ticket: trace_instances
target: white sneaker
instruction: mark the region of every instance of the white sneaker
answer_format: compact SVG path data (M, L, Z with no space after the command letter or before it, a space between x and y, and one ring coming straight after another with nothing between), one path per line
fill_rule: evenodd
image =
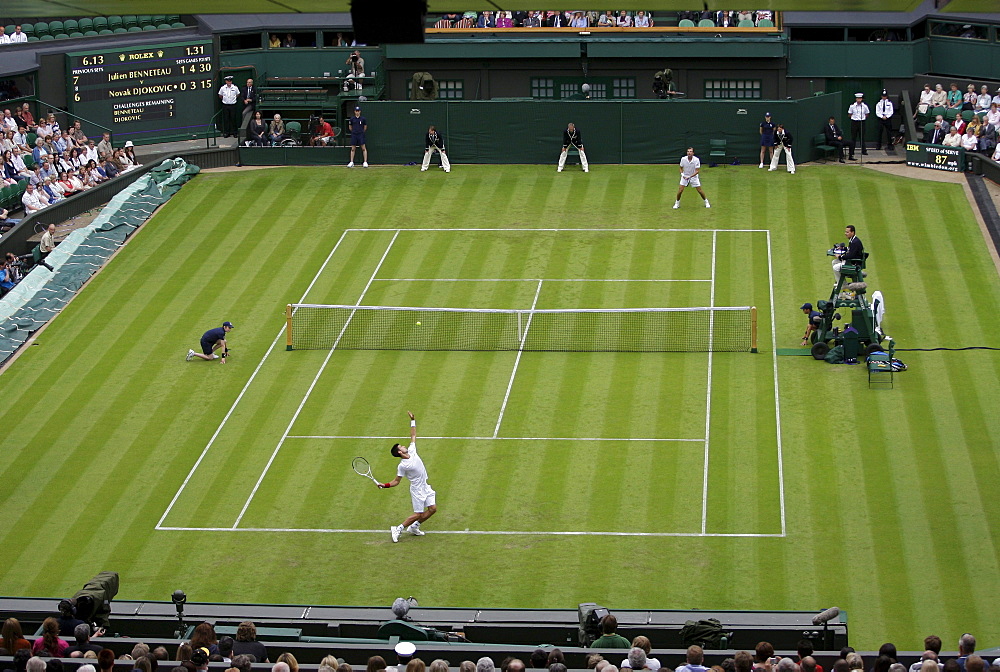
M711 207L710 203L706 198L705 202L705 206L706 208L710 208Z
M789 173L794 175L795 173L795 171L793 170L787 172L789 172Z
M557 172L561 172L563 171L563 167L557 167Z
M393 526L390 528L391 538L394 543L398 542L401 533L403 529L402 525L397 526Z
M369 166L369 165L366 161L362 163L364 168L368 168Z
M776 171L776 168L768 168L768 172L771 172Z
M428 170L428 168L426 167L421 167L421 172L424 172Z
M679 201L675 201L674 206L673 204L673 209L679 209L680 206Z
M212 358L215 359L219 359L219 355L217 354L213 354Z
M583 169L584 174L585 173L589 173L589 168L585 168L587 169Z
M349 168L355 167L354 166L354 162L352 161L346 166Z
M763 168L764 166L763 162L761 162L758 167L759 168Z
M189 350L185 358L187 360L185 361L190 361L194 356L195 354L193 350L189 349Z
M450 173L450 169L444 169L444 172L449 173Z
M411 534L417 536L424 536L425 534L420 528L416 523L405 529Z

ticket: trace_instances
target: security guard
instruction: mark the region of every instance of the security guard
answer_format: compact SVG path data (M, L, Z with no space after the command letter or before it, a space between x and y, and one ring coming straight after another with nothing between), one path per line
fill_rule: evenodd
M240 112L237 106L237 101L240 91L233 83L233 76L227 75L225 78L225 83L219 90L218 95L221 100L223 109L222 120L222 137L237 137L238 130L240 125Z
M885 145L887 150L892 146L893 134L891 119L894 113L894 106L886 90L884 88L881 93L881 99L876 105L876 114L879 126L875 149L880 151L883 130L886 136L886 141Z
M863 100L864 93L859 92L855 94L856 101L847 109L851 120L851 136L848 160L855 160L855 143L860 136L861 142L861 155L867 155L866 148L864 142L864 123L870 112L868 107Z

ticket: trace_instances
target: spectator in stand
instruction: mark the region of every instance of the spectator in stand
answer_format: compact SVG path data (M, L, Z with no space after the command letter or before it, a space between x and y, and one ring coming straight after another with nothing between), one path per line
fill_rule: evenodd
M646 637L641 635L634 638L632 642L633 651L637 648L643 651L645 655L645 668L655 672L660 669L661 665L660 661L654 658L650 658L651 650L651 641ZM630 668L630 662L632 657L630 652L628 657L621 662L620 669L624 670Z
M62 196L67 197L74 195L78 192L73 182L69 179L69 175L67 171L62 171L59 176L59 180L58 181L62 190Z
M295 38L290 33L286 33L286 35L282 43L282 48L294 48L297 46L297 42Z
M269 39L269 48L279 48L282 46L280 37L275 34L270 34Z
M532 28L537 28L541 27L541 20L540 13L536 11L529 11L527 17L524 22L523 27Z
M10 44L10 39L9 35L7 35L4 27L0 27L0 45Z
M368 659L367 664L366 672L379 672L387 669L387 664L383 657L379 656L373 656Z
M476 665L476 672L495 672L495 667L494 663L491 658L484 656L477 660Z
M34 148L32 151L32 155L36 165L40 165L49 155L49 153L45 146L45 141L40 137L36 139Z
M277 657L276 665L280 663L287 665L289 672L299 672L299 665L294 655L288 652L284 652Z
M203 622L194 628L190 641L192 649L204 648L208 649L208 654L211 655L219 653L217 636L213 625L208 622Z
M317 118L317 123L314 134L309 141L310 146L315 146L320 145L325 146L334 142L334 132L332 126L325 120L322 115Z
M998 88L997 92L993 97L991 102L1000 105L1000 88Z
M61 658L68 647L68 643L59 637L59 621L55 618L50 617L45 619L42 624L42 635L33 643L32 652L36 655L40 654L52 657ZM31 205L33 209L29 210L29 203L22 198L25 205L26 212L32 212L44 207L33 185L29 184L25 193L25 197L31 192L39 206ZM48 232L49 236L49 246L55 248L51 237L55 230L55 225L50 223ZM45 242L45 236L43 235L41 252L47 253Z
M492 11L483 11L476 23L476 28L496 28L496 23Z
M127 141L122 149L124 157L127 159L130 166L134 168L142 165L138 160L135 154L135 149L132 141Z
M920 114L927 114L932 106L934 93L931 89L931 85L929 83L925 83L923 90L920 94L915 117Z
M41 657L33 656L27 662L25 668L25 672L45 672L48 668L46 662Z
M88 139L82 130L81 122L78 120L74 120L70 133L77 145L82 147L88 143Z
M628 656L625 662L628 664L628 668L635 671L649 669L647 665L647 658L645 652L641 649L637 647L634 647L629 650Z
M583 13L582 11L574 12L573 17L570 21L570 27L575 28L587 28L589 25L587 17Z
M51 162L47 160L42 162L39 173L40 177L43 179L54 177L57 177L58 173L52 166ZM78 619L71 619L74 620L80 620ZM60 634L63 632L60 630Z
M11 290L16 284L12 273L8 268L8 262L5 260L0 260L0 295L4 294Z
M648 28L653 26L651 18L646 14L644 10L639 10L637 13L633 23L634 23L634 27L641 28Z
M945 107L947 104L947 93L943 90L943 86L939 83L935 85L934 91L932 94L932 107Z
M272 121L270 123L269 137L272 145L278 145L284 140L285 134L285 127L280 114L275 114Z
M632 18L626 10L622 10L619 15L617 21L618 27L632 27L633 25Z
M72 148L75 146L68 132L64 132L61 136L54 140L53 145L54 152L57 157L61 157Z
M265 122L263 122L261 111L257 110L254 114L247 128L248 133L247 138L250 145L262 147L268 144L266 138L268 130Z
M992 98L989 93L988 86L986 85L982 85L980 94L978 97L975 107L975 111L978 113L984 113L989 110L989 108L992 102Z
M102 139L97 146L98 152L100 159L104 159L113 152L113 146L111 140L110 132L104 132Z
M922 672L923 669L926 663L930 663L933 667L928 669L934 672L939 672L940 669L938 661L938 656L935 651L928 649L922 654L921 659L913 663L910 667L910 672ZM925 638L925 647L927 642ZM940 640L938 637L938 641L940 644Z
M0 131L0 151L4 151L13 150L16 146L13 140L14 133L8 129Z
M955 121L948 130L957 130L960 135L964 134L967 123L962 117L956 117ZM943 128L946 122L942 124Z
M23 159L23 157L29 153L18 150L14 150L12 157L12 162L19 174L23 176L26 179L30 178L31 174L27 168Z
M963 102L963 96L956 83L951 83L947 96L947 109L961 109Z
M233 649L234 654L250 654L255 656L258 662L269 663L266 646L256 640L256 627L252 621L245 621L240 623L238 627Z
M5 129L12 131L17 131L18 127L17 121L12 114L10 109L4 109L3 113L2 124Z
M734 672L752 672L753 668L753 658L747 651L737 651L734 657ZM848 672L846 669L842 672Z
M22 174L15 165L14 160L14 154L9 150L5 150L2 155L3 165L3 175L5 180L9 183L15 183L22 180L27 179L27 176Z
M759 26L760 22L765 20L773 22L773 14L771 10L757 10L755 13L755 25Z
M4 622L0 634L0 643L10 656L22 649L31 650L31 643L26 640L23 635L23 631L19 622L16 618L7 618Z
M708 668L703 665L704 659L704 652L701 646L693 645L687 648L686 659L686 664L676 667L676 672L707 672Z
M30 104L26 102L21 106L19 117L24 123L29 132L33 131L36 126L34 118L30 108Z
M46 123L51 130L51 132L46 137L54 135L60 135L62 131L61 132L60 126L57 120L54 112L49 112L47 116Z
M91 188L82 178L78 170L70 170L68 174L69 179L73 185L76 192L82 191Z
M9 212L0 206L0 232L6 232L18 224L22 220L9 217Z
M974 110L976 104L978 100L978 96L975 91L975 87L972 83L967 86L967 90L963 96L963 101L962 110Z
M9 36L11 43L27 43L27 36L24 32L23 34L21 25L16 25L14 33Z
M979 141L979 151L989 156L996 145L997 141L997 128L993 125L985 122L980 125L980 130L977 134Z
M540 648L536 648L532 653L529 659L532 669L542 669L547 667L547 661L548 655L545 649Z
M106 157L101 165L102 169L107 177L110 179L117 177L122 171L121 167L115 163L113 154Z
M597 25L599 27L616 27L616 21L612 11L608 10L599 17Z
M242 654L238 655L234 655L231 662L232 666L242 672L251 672L254 656L247 654Z
M85 162L93 161L96 162L99 158L99 154L95 142L92 140L88 140L81 154L81 160Z
M510 11L502 11L498 13L496 21L496 28L510 28L514 26L512 17Z
M959 657L955 659L959 667L963 672L967 672L967 663L970 656L975 652L976 646L976 640L974 636L968 633L964 633L959 640L958 647Z
M607 614L600 621L602 636L598 638L591 644L591 648L604 648L627 649L631 648L631 643L627 639L616 633L618 622L616 617L612 614Z

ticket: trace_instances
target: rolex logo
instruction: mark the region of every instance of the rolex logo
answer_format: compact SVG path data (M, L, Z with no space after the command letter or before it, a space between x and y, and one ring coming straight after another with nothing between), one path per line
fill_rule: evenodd
M162 57L164 53L163 50L158 50L157 52L157 56L160 57Z
M126 57L126 55L124 54L119 54L119 57L120 61L125 61Z

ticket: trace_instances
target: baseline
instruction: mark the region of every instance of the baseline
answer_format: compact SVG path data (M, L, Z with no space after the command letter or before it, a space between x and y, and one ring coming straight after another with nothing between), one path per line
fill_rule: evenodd
M425 532L429 535L462 535L545 536L642 537L712 537L735 538L783 538L785 534L769 533L741 533L655 532L583 531L521 531L499 530L439 530ZM237 532L319 533L341 533L386 534L386 529L349 529L327 528L277 528L255 527L234 528L222 527L164 527L160 529L171 531Z

